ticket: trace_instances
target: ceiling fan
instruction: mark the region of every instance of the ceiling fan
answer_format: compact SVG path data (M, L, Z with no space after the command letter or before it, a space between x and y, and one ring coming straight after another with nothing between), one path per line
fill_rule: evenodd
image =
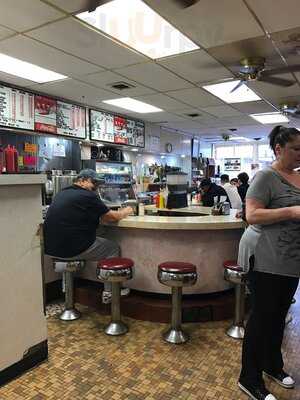
M287 73L300 72L300 64L272 69L266 69L265 62L265 58L261 57L250 57L248 58L244 58L240 60L240 66L238 74L240 81L231 91L231 93L238 89L241 86L249 81L260 81L283 87L288 87L293 85L296 81L281 78L273 76Z
M113 0L87 0L87 6L84 8L89 12L95 11L96 8L109 2ZM171 0L175 3L181 8L184 9L190 7L195 4L201 0Z
M299 104L296 102L284 102L279 105L281 112L285 115L289 117L300 119L300 104Z

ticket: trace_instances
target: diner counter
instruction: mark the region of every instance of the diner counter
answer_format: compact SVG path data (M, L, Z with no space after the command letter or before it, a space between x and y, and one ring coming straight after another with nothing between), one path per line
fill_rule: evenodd
M244 223L242 220L235 217L237 210L231 210L230 215L216 216L211 215L211 207L193 206L177 209L159 209L152 206L145 206L145 212L157 213L161 211L164 212L169 212L173 214L182 214L179 216L160 216L156 215L134 216L130 216L114 224L108 224L122 228L150 229L165 230L217 230L240 229L244 228ZM188 216L189 213L195 214L199 214L199 216ZM183 214L187 214L187 216L182 216Z

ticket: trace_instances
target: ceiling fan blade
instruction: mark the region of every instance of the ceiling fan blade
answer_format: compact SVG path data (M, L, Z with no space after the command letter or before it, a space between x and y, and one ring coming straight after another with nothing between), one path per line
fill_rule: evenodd
M239 88L247 82L244 80L242 80L229 92L232 93L238 89Z
M261 76L267 76L274 75L283 74L287 73L300 72L300 64L296 65L293 65L285 67L278 68L269 70L264 70L261 72Z
M173 2L177 3L177 5L184 9L189 7L197 3L200 0L173 0Z
M96 8L111 1L112 0L89 0L85 3L87 4L85 8L88 12L92 12L96 10Z
M267 76L263 75L264 76L260 76L257 80L275 85L284 87L288 87L294 85L295 83L295 81L279 78L271 76Z

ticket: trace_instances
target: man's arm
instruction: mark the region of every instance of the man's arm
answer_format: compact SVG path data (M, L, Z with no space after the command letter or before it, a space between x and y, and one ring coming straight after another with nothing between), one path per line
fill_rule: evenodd
M119 210L118 211L110 210L101 217L101 222L105 222L103 223L110 222L116 222L121 220L132 214L132 208L130 207L126 207Z

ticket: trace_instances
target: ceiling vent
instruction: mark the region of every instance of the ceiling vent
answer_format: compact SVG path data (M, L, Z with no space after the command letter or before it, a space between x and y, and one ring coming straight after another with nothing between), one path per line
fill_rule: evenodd
M129 84L130 83L119 81L121 82L116 82L112 84L109 85L110 87L121 91L124 90L133 88L136 86Z
M193 118L199 117L201 115L198 113L190 113L188 114L184 114L187 116Z

